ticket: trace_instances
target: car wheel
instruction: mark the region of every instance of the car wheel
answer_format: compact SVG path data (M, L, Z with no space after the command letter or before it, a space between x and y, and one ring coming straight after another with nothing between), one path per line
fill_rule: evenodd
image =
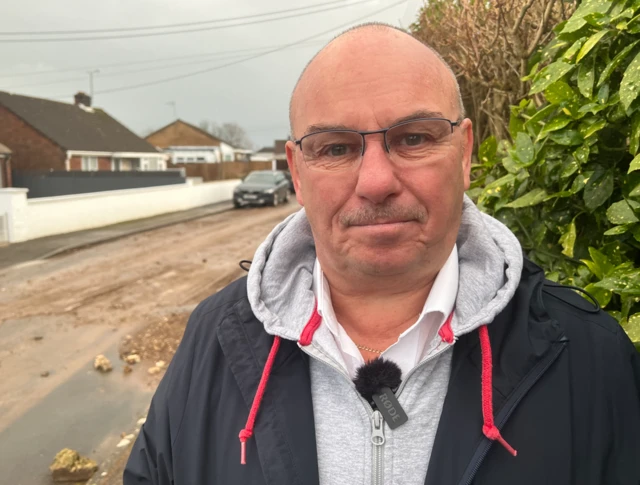
M272 205L275 207L279 205L279 196L277 192L273 194L273 200Z
M284 203L288 203L289 202L289 198L290 194L289 195L289 191L288 188L285 192Z
M234 201L233 206L234 204L234 208L239 209L237 208L241 208L241 205L237 202Z

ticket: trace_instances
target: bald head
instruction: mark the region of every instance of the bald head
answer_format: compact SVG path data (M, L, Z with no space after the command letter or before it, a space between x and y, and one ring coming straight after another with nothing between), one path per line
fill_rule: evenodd
M462 119L465 115L459 85L451 68L437 52L405 31L390 25L379 23L368 23L353 27L335 37L311 59L300 76L291 96L289 114L292 137L301 137L301 133L296 133L296 120L301 109L305 107L307 96L313 96L324 82L330 82L332 77L340 71L354 71L352 75L357 76L357 60L367 64L367 56L373 61L377 56L376 47L381 54L386 50L396 62L405 63L422 72L425 76L424 88L428 85L442 91L442 95L448 97L456 112L453 116L457 119Z

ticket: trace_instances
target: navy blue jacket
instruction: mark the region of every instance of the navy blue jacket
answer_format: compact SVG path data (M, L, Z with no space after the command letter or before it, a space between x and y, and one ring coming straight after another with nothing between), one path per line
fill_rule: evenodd
M425 485L473 484L492 485L640 485L640 356L616 321L571 290L544 280L543 270L525 260L521 282L510 304L488 327L493 357L493 401L496 424L507 441L519 450L516 458L482 435L479 340L477 331L461 337L455 344L450 381L426 477ZM124 484L207 485L255 484L260 485L315 485L319 484L308 358L293 341L282 341L257 419L254 437L247 442L247 465L241 465L238 434L245 424L273 339L251 312L244 277L203 302L192 314L182 342L153 399L148 417L134 446L124 473Z

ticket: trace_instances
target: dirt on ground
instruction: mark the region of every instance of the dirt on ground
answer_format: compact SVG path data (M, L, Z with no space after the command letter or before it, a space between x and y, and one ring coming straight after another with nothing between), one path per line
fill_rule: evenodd
M235 210L147 232L0 272L0 436L12 436L12 430L29 429L41 407L46 411L49 397L56 395L55 407L61 409L66 405L64 393L58 392L69 382L96 378L96 388L104 385L115 386L128 396L127 386L141 386L153 390L161 378L180 341L189 315L199 302L244 274L238 263L245 259L251 259L257 247L274 226L300 207L293 202L279 207ZM79 429L84 441L94 443L94 451L113 443L125 429L113 429L114 437L90 436L92 429ZM97 477L106 472L110 484L117 484L125 461L121 453L112 462L115 469L99 469ZM92 368L94 360L100 354L108 355L114 371L102 375L107 381L100 381L101 374ZM0 477L22 477L17 470L22 464L7 461L0 468ZM38 451L43 461L50 461L60 449L42 450L47 440L43 438ZM76 396L67 406L85 410L100 403L84 402ZM13 447L7 449L19 458L32 452L26 442L24 452ZM154 376L147 372L160 361L165 364ZM138 355L141 362L128 363L123 359L132 354ZM26 477L21 483L38 484L47 482ZM33 430L39 436L56 430ZM63 429L74 431L73 422ZM91 455L92 449L82 449L82 453ZM134 424L140 415L128 418Z

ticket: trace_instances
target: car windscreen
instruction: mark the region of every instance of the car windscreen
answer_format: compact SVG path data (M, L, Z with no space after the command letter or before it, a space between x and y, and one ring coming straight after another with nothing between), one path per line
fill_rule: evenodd
M253 173L249 174L245 180L245 182L249 183L266 184L275 184L275 177L273 174L265 173Z

